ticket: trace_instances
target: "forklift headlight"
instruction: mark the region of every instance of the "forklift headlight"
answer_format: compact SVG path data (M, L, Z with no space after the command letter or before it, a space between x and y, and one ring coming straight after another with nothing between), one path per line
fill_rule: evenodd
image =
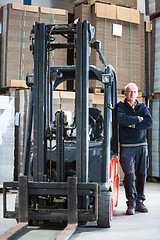
M102 83L106 84L111 82L111 75L109 74L102 74Z
M34 85L34 75L31 75L27 74L26 77L26 85L30 87L33 85Z

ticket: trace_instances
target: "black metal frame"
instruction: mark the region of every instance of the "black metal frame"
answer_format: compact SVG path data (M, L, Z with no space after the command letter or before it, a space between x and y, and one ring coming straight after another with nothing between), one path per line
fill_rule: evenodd
M43 220L48 220L67 221L68 219L69 224L78 222L79 221L97 221L97 206L98 188L98 184L92 183L77 183L77 177L69 177L67 182L28 182L27 176L20 176L18 182L8 182L3 184L4 190L3 200L4 214L4 218L17 218L21 222L26 222L30 219ZM35 210L28 208L28 196L44 196L48 195L53 196L68 196L68 208L64 209L39 209ZM8 211L6 207L7 203L6 194L12 190L16 190L19 191L19 216L16 216L15 211ZM95 208L93 212L85 211L78 210L77 205L77 200L78 196L88 196L94 199L93 205Z
M7 211L6 193L14 189L19 191L19 221L27 221L28 219L59 220L68 220L69 223L76 223L79 221L93 221L97 220L98 202L98 187L105 185L107 191L110 187L109 174L110 155L112 150L115 156L118 152L117 137L117 128L115 110L113 110L116 102L116 75L114 70L111 66L107 66L104 71L102 71L92 66L89 66L89 54L90 42L94 35L94 28L86 21L82 22L78 22L77 25L66 25L62 26L47 25L36 22L32 34L34 35L32 47L34 59L34 85L31 89L28 118L28 122L26 130L26 134L24 160L24 166L22 174L19 178L19 182L7 182L3 184L4 192L4 217L16 217L14 212ZM76 132L77 136L76 141L76 176L70 177L67 182L63 182L63 178L58 182L47 182L45 166L46 157L47 135L47 131L53 119L53 94L53 89L57 87L62 81L75 79L76 76ZM88 107L88 99L89 79L96 79L100 81L104 84L104 131L102 175L102 183L88 183L88 124L89 120ZM58 210L54 209L41 209L35 210L28 208L28 202L29 196L38 196L66 196L68 199L68 209L62 209ZM76 66L65 66L51 67L47 65L48 59L47 51L57 48L65 48L71 48L76 47ZM51 32L54 34L76 34L76 44L52 44L48 41L48 37ZM33 182L28 181L28 174L31 144L31 135L33 118L34 116L33 173ZM94 199L94 209L91 214L85 204L89 196ZM113 135L112 148L110 142L110 133L111 113L114 120L112 128ZM78 205L77 200L80 195L85 203L81 205L87 209L78 209ZM60 76L57 75L61 72Z

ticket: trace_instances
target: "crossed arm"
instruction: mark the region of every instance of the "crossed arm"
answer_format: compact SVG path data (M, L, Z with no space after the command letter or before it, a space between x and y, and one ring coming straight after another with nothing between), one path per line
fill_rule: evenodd
M126 114L125 110L124 109L121 105L118 105L117 108L118 121L120 125L123 125L125 127L129 127L137 129L148 129L152 127L153 123L152 118L146 106L144 105L143 104L143 109L142 116L134 116Z

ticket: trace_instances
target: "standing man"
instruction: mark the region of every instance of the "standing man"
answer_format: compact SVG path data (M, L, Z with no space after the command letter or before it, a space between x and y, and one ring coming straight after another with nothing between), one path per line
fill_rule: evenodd
M152 127L153 122L150 114L145 104L137 101L136 99L138 95L138 89L137 85L133 83L129 83L125 88L125 95L126 97L122 103L122 101L117 104L117 111L119 127L120 154L120 163L122 167L124 174L124 185L127 201L127 205L128 207L126 213L128 215L135 215L135 210L144 213L149 212L143 202L145 199L144 191L147 174L147 169L149 165L148 156L148 151L146 135L146 130Z

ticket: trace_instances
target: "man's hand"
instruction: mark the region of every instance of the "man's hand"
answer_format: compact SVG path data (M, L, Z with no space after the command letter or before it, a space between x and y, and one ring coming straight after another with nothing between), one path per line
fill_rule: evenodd
M139 122L141 122L145 119L143 117L139 116L137 116L139 120ZM129 128L135 128L135 124L131 125L128 125Z
M135 128L135 124L131 125L127 126L130 128Z
M138 115L139 121L140 122L144 120L144 118L140 116L139 116Z
M141 122L145 119L143 117L137 116L139 120L139 122ZM135 128L135 124L131 125L128 125L128 127L133 128Z

